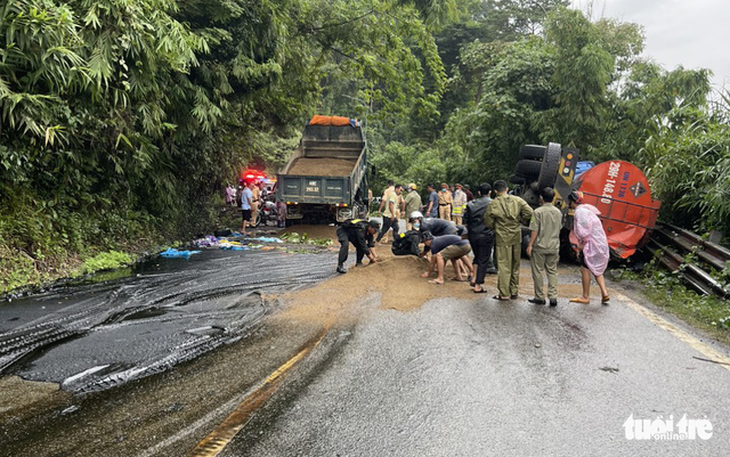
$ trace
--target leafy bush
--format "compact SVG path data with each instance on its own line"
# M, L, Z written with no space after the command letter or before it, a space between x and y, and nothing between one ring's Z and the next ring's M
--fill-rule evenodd
M131 264L134 260L129 254L113 250L98 254L84 261L84 262L78 271L79 274L86 274L102 270L110 270Z

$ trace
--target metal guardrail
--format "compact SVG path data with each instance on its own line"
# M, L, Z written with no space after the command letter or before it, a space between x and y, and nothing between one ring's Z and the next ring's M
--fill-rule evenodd
M698 235L670 224L657 222L648 246L662 265L671 271L680 270L683 278L687 284L699 293L706 295L714 295L726 299L730 299L730 290L708 273L711 269L722 271L730 265L730 250L718 244L706 241ZM705 269L698 265L685 262L684 256L691 253L695 254L702 264L710 267L710 270Z

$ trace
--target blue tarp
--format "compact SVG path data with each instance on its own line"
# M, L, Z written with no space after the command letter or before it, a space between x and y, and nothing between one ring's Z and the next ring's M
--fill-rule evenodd
M194 254L200 253L202 251L192 251L188 250L182 251L172 248L168 248L167 250L160 253L161 256L167 258L187 258Z

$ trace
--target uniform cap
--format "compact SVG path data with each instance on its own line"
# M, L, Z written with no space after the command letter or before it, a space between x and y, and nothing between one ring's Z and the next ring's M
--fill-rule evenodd
M417 187L415 183L410 183L409 182L408 187L413 190L417 190Z

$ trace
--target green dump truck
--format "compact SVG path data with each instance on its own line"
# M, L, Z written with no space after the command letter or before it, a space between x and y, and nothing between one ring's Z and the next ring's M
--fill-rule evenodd
M358 121L339 117L315 116L305 128L298 148L277 176L276 198L287 205L286 217L288 225L295 221L307 223L319 223L342 222L348 219L366 217L368 213L368 177L370 170L367 160L367 146L362 127Z

